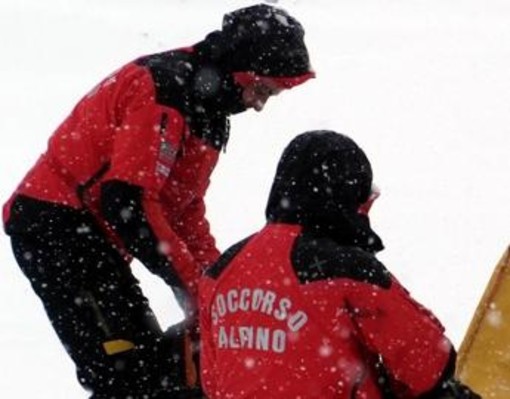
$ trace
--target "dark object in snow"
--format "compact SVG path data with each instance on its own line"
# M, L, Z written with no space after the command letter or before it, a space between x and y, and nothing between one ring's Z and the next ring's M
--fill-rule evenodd
M221 29L193 46L141 57L127 64L105 79L84 97L50 138L47 150L30 170L3 208L6 233L11 235L16 259L43 303L54 328L76 365L80 383L92 392L94 398L159 397L160 393L200 391L195 359L197 283L204 267L216 260L219 254L206 217L204 198L212 172L229 138L229 116L252 107L259 112L270 97L303 83L314 76L303 39L304 31L300 24L285 12L260 4L228 14ZM129 268L133 257L164 280L174 292L186 316L184 337L169 348L165 344L167 340Z

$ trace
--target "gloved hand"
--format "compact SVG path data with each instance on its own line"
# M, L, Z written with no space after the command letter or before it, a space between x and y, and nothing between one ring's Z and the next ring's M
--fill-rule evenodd
M450 379L442 384L439 394L435 399L482 399L482 397L473 391L467 386L463 384L459 381L455 379Z

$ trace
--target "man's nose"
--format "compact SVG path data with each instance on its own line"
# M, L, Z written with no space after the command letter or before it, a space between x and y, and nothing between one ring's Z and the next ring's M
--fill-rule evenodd
M268 95L258 96L258 97L254 107L256 111L262 111L270 96L270 94L266 94Z
M273 94L269 93L265 93L263 94L258 96L256 104L257 104L256 110L258 111L262 111L267 102L271 96Z

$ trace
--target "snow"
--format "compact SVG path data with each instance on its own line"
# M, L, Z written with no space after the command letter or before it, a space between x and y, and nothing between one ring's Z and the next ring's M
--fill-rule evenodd
M303 23L317 79L271 100L261 114L252 111L233 117L231 139L216 171L207 198L209 218L221 249L263 226L265 203L279 154L294 135L307 130L327 128L351 135L365 150L371 159L382 195L372 209L372 223L387 245L380 258L421 303L432 309L442 321L455 345L459 345L494 267L509 243L510 193L507 174L510 169L510 33L508 26L510 3L504 0L439 0L419 1L375 0L351 1L323 0L268 1L284 7ZM69 112L76 101L104 77L129 60L143 54L192 44L219 26L224 13L255 1L141 0L5 0L0 3L0 32L3 62L0 67L1 197L3 203L42 150L51 132ZM3 397L51 399L87 397L74 378L73 367L49 325L42 308L12 258L8 238L2 234L0 293L0 391ZM136 264L135 270L164 325L181 317L165 285Z

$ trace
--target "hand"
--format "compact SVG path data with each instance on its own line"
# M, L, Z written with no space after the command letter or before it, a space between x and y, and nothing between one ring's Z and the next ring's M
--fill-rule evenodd
M437 399L482 399L482 397L476 393L472 391L469 387L463 384L459 381L454 379L450 379L444 383L440 395Z

